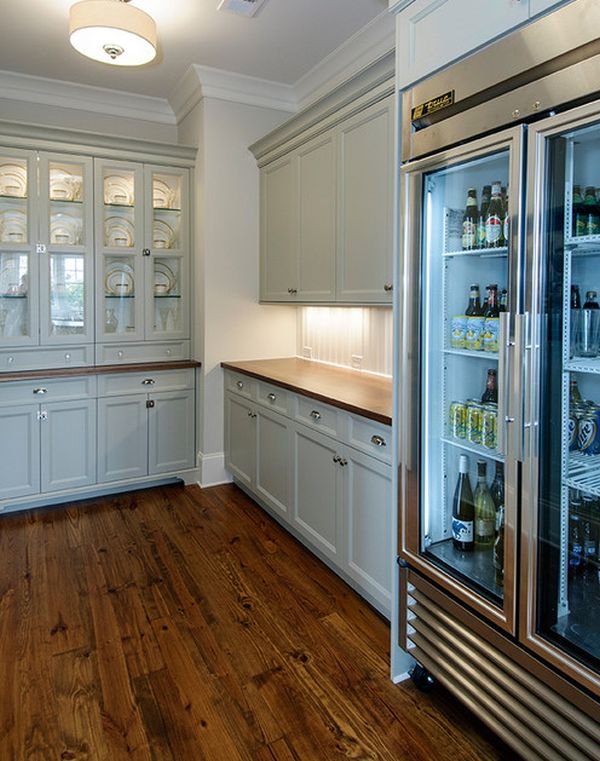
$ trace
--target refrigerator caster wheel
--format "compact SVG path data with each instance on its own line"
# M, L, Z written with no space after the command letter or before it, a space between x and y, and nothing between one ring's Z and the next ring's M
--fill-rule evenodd
M436 681L424 667L417 663L410 671L410 678L419 690L426 693L432 690L436 684Z

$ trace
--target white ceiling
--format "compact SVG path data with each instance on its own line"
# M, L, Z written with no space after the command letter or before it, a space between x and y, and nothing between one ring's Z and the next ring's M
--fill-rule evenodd
M152 15L157 22L159 38L159 58L148 66L130 69L109 66L88 60L73 50L68 42L68 11L74 0L0 0L1 17L0 69L60 80L167 98L190 64L199 64L287 84L294 84L320 61L387 8L389 0L267 0L254 18L246 18L216 10L219 0L133 0L134 4Z

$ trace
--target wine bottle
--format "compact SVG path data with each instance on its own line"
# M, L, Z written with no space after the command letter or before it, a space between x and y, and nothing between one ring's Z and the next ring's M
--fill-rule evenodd
M496 510L493 499L487 485L486 475L487 463L483 460L478 460L477 464L478 474L478 480L474 496L475 510L475 544L483 548L492 546L494 542L496 514Z
M459 474L453 498L452 527L453 544L458 551L472 551L474 546L474 502L468 474L468 458L465 454L459 457Z

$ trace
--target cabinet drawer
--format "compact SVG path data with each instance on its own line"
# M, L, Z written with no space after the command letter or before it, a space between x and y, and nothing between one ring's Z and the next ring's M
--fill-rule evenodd
M368 419L352 415L348 415L348 443L352 446L373 456L386 462L391 462L391 449L392 445L391 436L391 428Z
M96 397L96 376L77 377L79 378L34 380L0 383L0 407L11 406L15 404L53 402Z
M190 358L190 341L170 341L168 342L151 342L136 344L102 344L97 346L96 362L98 365L138 363L156 361L178 361Z
M226 389L234 393L249 399L255 398L257 381L246 375L233 372L226 372Z
M331 436L337 437L339 433L339 426L338 411L320 402L301 396L296 396L295 418L299 421L313 428Z
M289 414L289 396L288 392L280 387L259 381L257 389L257 400L269 408L280 413L285 414Z
M176 391L194 388L194 370L190 369L167 371L152 371L144 373L118 373L98 376L98 397L106 397L130 394L149 393L161 391Z
M89 366L94 364L94 351L93 346L89 346L75 346L66 348L44 347L6 350L0 351L0 371L30 370Z

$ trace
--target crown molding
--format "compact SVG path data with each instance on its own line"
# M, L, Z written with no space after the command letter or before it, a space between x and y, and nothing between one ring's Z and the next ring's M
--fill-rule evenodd
M94 113L171 125L176 125L174 113L166 99L86 85L23 74L0 69L0 99L4 99L83 110Z

